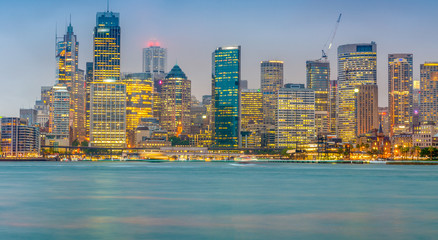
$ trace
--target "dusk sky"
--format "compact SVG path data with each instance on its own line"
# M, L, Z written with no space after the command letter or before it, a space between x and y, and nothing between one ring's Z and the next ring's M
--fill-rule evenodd
M172 68L176 61L192 82L192 94L198 98L211 92L211 53L219 46L242 45L242 79L249 81L249 88L260 88L260 60L285 60L285 83L305 83L305 61L320 58L322 48L333 29L339 13L343 15L329 58L331 63L331 79L337 79L336 53L338 44L367 43L373 41L377 42L378 65L379 106L387 106L387 54L392 53L414 53L414 79L419 79L419 65L427 61L438 61L437 1L413 1L409 0L391 1L374 0L364 1L331 0L263 1L254 0L248 1L226 0L216 1L196 0L190 1L178 0L160 0L152 1L130 0L111 0L109 10L120 13L121 32L121 64L122 72L140 72L142 63L142 50L150 40L159 41L163 47L168 48L168 71ZM1 3L0 18L1 26L0 37L1 103L0 116L19 116L19 108L30 108L40 96L40 87L53 85L55 81L55 25L59 36L64 34L70 13L72 16L72 23L79 42L79 67L84 70L86 61L92 61L92 34L95 24L96 12L106 11L106 0L95 0L57 1L39 0L5 1Z

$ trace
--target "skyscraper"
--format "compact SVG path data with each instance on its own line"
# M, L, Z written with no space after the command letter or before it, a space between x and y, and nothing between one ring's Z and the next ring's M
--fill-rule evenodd
M427 62L420 65L420 82L421 80L420 86L421 90L420 91L420 123L428 122L432 122L436 123L438 120L438 97L437 99L438 93L438 62Z
M185 74L178 65L175 65L167 75L163 81L161 94L162 98L162 105L160 123L163 129L167 130L168 134L178 136L182 134L189 134L190 130L191 120L190 109L191 111L191 81L187 78Z
M356 118L356 94L355 89L362 85L371 84L376 84L377 80L377 70L376 65L377 61L376 44L372 41L371 44L354 44L342 45L338 47L338 85L337 108L337 135L345 142L351 142L355 140L357 123Z
M215 50L212 55L212 93L213 119L213 126L214 146L219 147L227 147L231 148L240 146L240 86L241 52L241 46L233 46L231 47L220 47Z
M123 80L126 85L126 123L127 139L128 147L132 147L135 146L135 136L134 132L140 124L142 118L149 118L153 117L153 82L151 78L151 74L147 73L133 73L131 74L127 74Z
M307 88L313 89L315 93L315 121L316 131L317 135L327 134L329 131L329 88L330 66L329 61L320 59L322 60L306 61L307 83Z
M308 144L315 140L316 136L315 121L315 95L314 90L303 88L281 88L278 93L278 104L276 116L276 143L278 148L299 148L306 144Z
M283 61L271 60L273 61L261 61L261 90L263 94L263 102L264 120L264 124L275 125L275 111L277 100L278 93L279 89L283 87Z
M94 82L102 82L107 79L118 80L120 79L120 46L121 30L119 24L119 13L108 12L98 12L96 16L96 26L94 29L94 69L93 74Z
M336 124L337 114L336 105L337 87L337 80L330 80L330 92L329 90L330 97L329 95L330 103L330 120L329 124L330 134L336 135Z
M86 140L86 131L85 127L86 117L86 84L84 76L84 70L78 69L73 80L72 85L70 91L71 100L70 101L71 105L70 110L70 129L71 127L70 138L71 142L76 141L82 141Z
M378 112L378 88L376 84L368 84L366 85L360 85L355 89L356 97L356 129L355 136L359 136L359 135L367 133L374 129L379 129Z
M74 80L76 73L78 69L78 57L79 43L77 42L77 38L73 31L73 26L72 28L71 22L67 28L67 31L62 40L62 41L57 42L57 57L56 55L57 63L57 83L64 84L70 89Z
M413 103L413 54L388 54L388 88L389 94L388 99L390 126L390 136L406 133L412 133L412 117L413 109L412 111Z
M90 86L90 145L98 147L125 147L126 141L126 85L120 82L120 36L121 30L119 24L119 13L108 12L97 12L96 19L96 26L94 29L94 61L93 82Z
M69 145L70 123L70 94L66 85L62 84L58 84L53 86L51 96L50 104L49 127L50 136L46 137L51 140L53 145L67 146Z
M149 43L149 44L148 48L143 48L143 72L148 72L152 74L161 73L163 74L166 73L167 61L167 49L165 48L161 48L158 43Z
M247 147L254 148L261 147L261 141L262 131L264 127L263 108L263 94L260 89L242 89L240 95L241 93L241 123L242 139L242 143L243 147Z

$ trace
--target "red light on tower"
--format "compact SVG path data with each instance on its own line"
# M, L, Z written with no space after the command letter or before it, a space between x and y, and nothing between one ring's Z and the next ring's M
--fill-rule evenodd
M155 40L156 41L152 40L148 42L148 47L153 47L154 46L159 47L160 45L160 43L159 42Z

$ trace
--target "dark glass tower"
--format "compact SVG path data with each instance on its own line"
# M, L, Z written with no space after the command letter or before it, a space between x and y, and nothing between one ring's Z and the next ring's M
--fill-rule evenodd
M212 103L214 115L213 120L213 140L215 147L232 148L238 147L240 143L240 75L241 58L240 57L240 46L235 46L231 47L220 47L215 50L212 55Z

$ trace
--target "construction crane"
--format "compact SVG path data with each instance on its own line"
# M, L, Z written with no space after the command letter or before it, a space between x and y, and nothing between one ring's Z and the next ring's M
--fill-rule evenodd
M331 48L333 43L334 38L336 34L337 30L338 27L342 16L342 13L341 13L338 18L336 22L335 28L334 29L331 33L328 40L327 41L324 46L322 50L322 58L320 59L327 59L327 54Z

